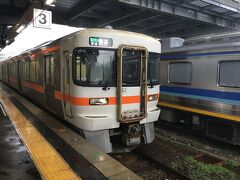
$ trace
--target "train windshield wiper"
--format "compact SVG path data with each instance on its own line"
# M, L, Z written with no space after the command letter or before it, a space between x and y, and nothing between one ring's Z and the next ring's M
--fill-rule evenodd
M109 88L111 77L112 79L113 72L110 72L108 78L105 82L103 87L102 90L108 90L111 88Z
M105 83L102 89L103 90L109 90L110 89L109 86L109 81L105 81Z

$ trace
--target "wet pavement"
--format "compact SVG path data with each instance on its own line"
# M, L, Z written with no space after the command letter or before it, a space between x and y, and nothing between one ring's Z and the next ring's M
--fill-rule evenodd
M27 151L25 146L22 142L11 122L4 114L0 107L0 179L8 180L9 179L13 180L17 179L17 180L21 179L26 180L37 179L41 179L41 178L38 172Z
M106 154L100 151L90 144L77 133L51 116L11 90L7 89L8 94L2 93L0 87L0 101L4 104L9 117L11 117L13 122L16 126L17 131L23 136L27 147L33 147L36 141L33 141L35 135L25 138L25 136L31 132L25 129L25 127L29 129L30 124L34 126L34 127L45 139L62 157L73 171L83 179L141 179L139 177L120 163ZM43 163L36 162L37 167L41 166L40 171L46 165L45 156L49 154L44 151L38 151L39 148L34 148L38 154L44 160ZM30 178L22 176L14 178L14 176L8 178L9 179L36 179L41 177L32 175L35 177ZM4 116L0 113L0 121ZM0 179L7 179L6 177L0 176ZM54 179L64 179L62 176ZM27 140L31 140L28 146ZM12 152L17 151L17 149L13 149ZM6 133L6 138L10 135ZM30 155L34 151L30 150ZM21 142L18 137L18 142ZM55 160L55 157L50 159ZM3 140L5 138L0 136ZM26 124L25 121L29 121ZM0 126L0 132L1 130L1 124ZM35 163L35 155L34 158Z

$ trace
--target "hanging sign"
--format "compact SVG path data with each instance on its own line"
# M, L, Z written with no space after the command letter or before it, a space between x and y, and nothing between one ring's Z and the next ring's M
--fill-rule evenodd
M50 11L39 9L34 9L33 12L33 26L36 27L41 28L45 28L50 29L52 24L52 12Z

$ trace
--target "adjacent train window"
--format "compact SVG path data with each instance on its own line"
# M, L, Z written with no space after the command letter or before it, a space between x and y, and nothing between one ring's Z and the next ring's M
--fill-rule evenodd
M169 64L169 82L172 83L190 84L192 83L192 63L188 62L174 62Z
M228 87L240 87L240 61L223 61L219 63L219 83L218 81L219 86Z

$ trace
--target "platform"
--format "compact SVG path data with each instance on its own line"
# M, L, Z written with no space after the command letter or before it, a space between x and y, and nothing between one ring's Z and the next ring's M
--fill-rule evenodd
M0 83L0 102L2 103L4 110L14 126L26 148L39 173L43 179L140 179L140 178L117 161L110 156L97 149L74 131L61 122L33 104L6 86ZM14 151L9 154L10 157L16 152ZM3 114L1 116L1 121L4 121ZM2 166L0 166L0 171L1 173Z
M0 179L17 179L25 179L32 180L41 179L41 178L33 162L28 154L26 146L23 144L15 129L10 120L2 110L0 107L0 147L1 145L0 152Z

